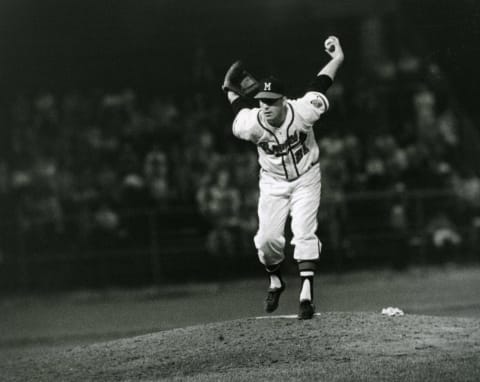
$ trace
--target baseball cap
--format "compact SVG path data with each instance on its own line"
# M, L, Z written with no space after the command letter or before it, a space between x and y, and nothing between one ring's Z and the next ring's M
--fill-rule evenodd
M284 84L278 79L272 76L263 79L259 82L260 88L258 93L253 97L256 99L278 99L284 96Z

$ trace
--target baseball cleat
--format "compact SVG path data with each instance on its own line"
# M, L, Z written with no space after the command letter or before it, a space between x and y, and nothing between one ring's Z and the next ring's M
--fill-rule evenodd
M272 288L269 289L264 303L265 311L268 313L274 312L277 308L278 306L281 293L285 290L286 285L282 280L282 286L279 288L272 289Z
M313 303L309 300L301 300L300 303L299 308L298 319L303 320L310 319L313 317L315 309Z

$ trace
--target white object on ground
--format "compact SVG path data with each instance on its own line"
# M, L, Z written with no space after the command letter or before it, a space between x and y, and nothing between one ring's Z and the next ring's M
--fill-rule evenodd
M393 316L403 316L404 314L404 313L401 309L394 307L387 307L389 308L384 308L381 313L384 315Z

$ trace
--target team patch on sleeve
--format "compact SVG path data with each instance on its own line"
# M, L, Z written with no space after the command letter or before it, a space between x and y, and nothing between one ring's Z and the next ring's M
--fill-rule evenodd
M322 102L320 98L318 96L317 98L310 101L311 104L316 107L319 108L322 106Z
M326 110L328 108L328 104L325 101L325 97L321 97L323 96L319 94L314 97L316 98L311 99L310 102L314 107L319 108L325 107Z

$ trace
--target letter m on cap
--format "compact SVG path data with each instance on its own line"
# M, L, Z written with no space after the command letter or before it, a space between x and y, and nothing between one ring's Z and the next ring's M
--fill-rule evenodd
M264 85L264 89L262 90L267 91L271 91L271 82L265 82Z

